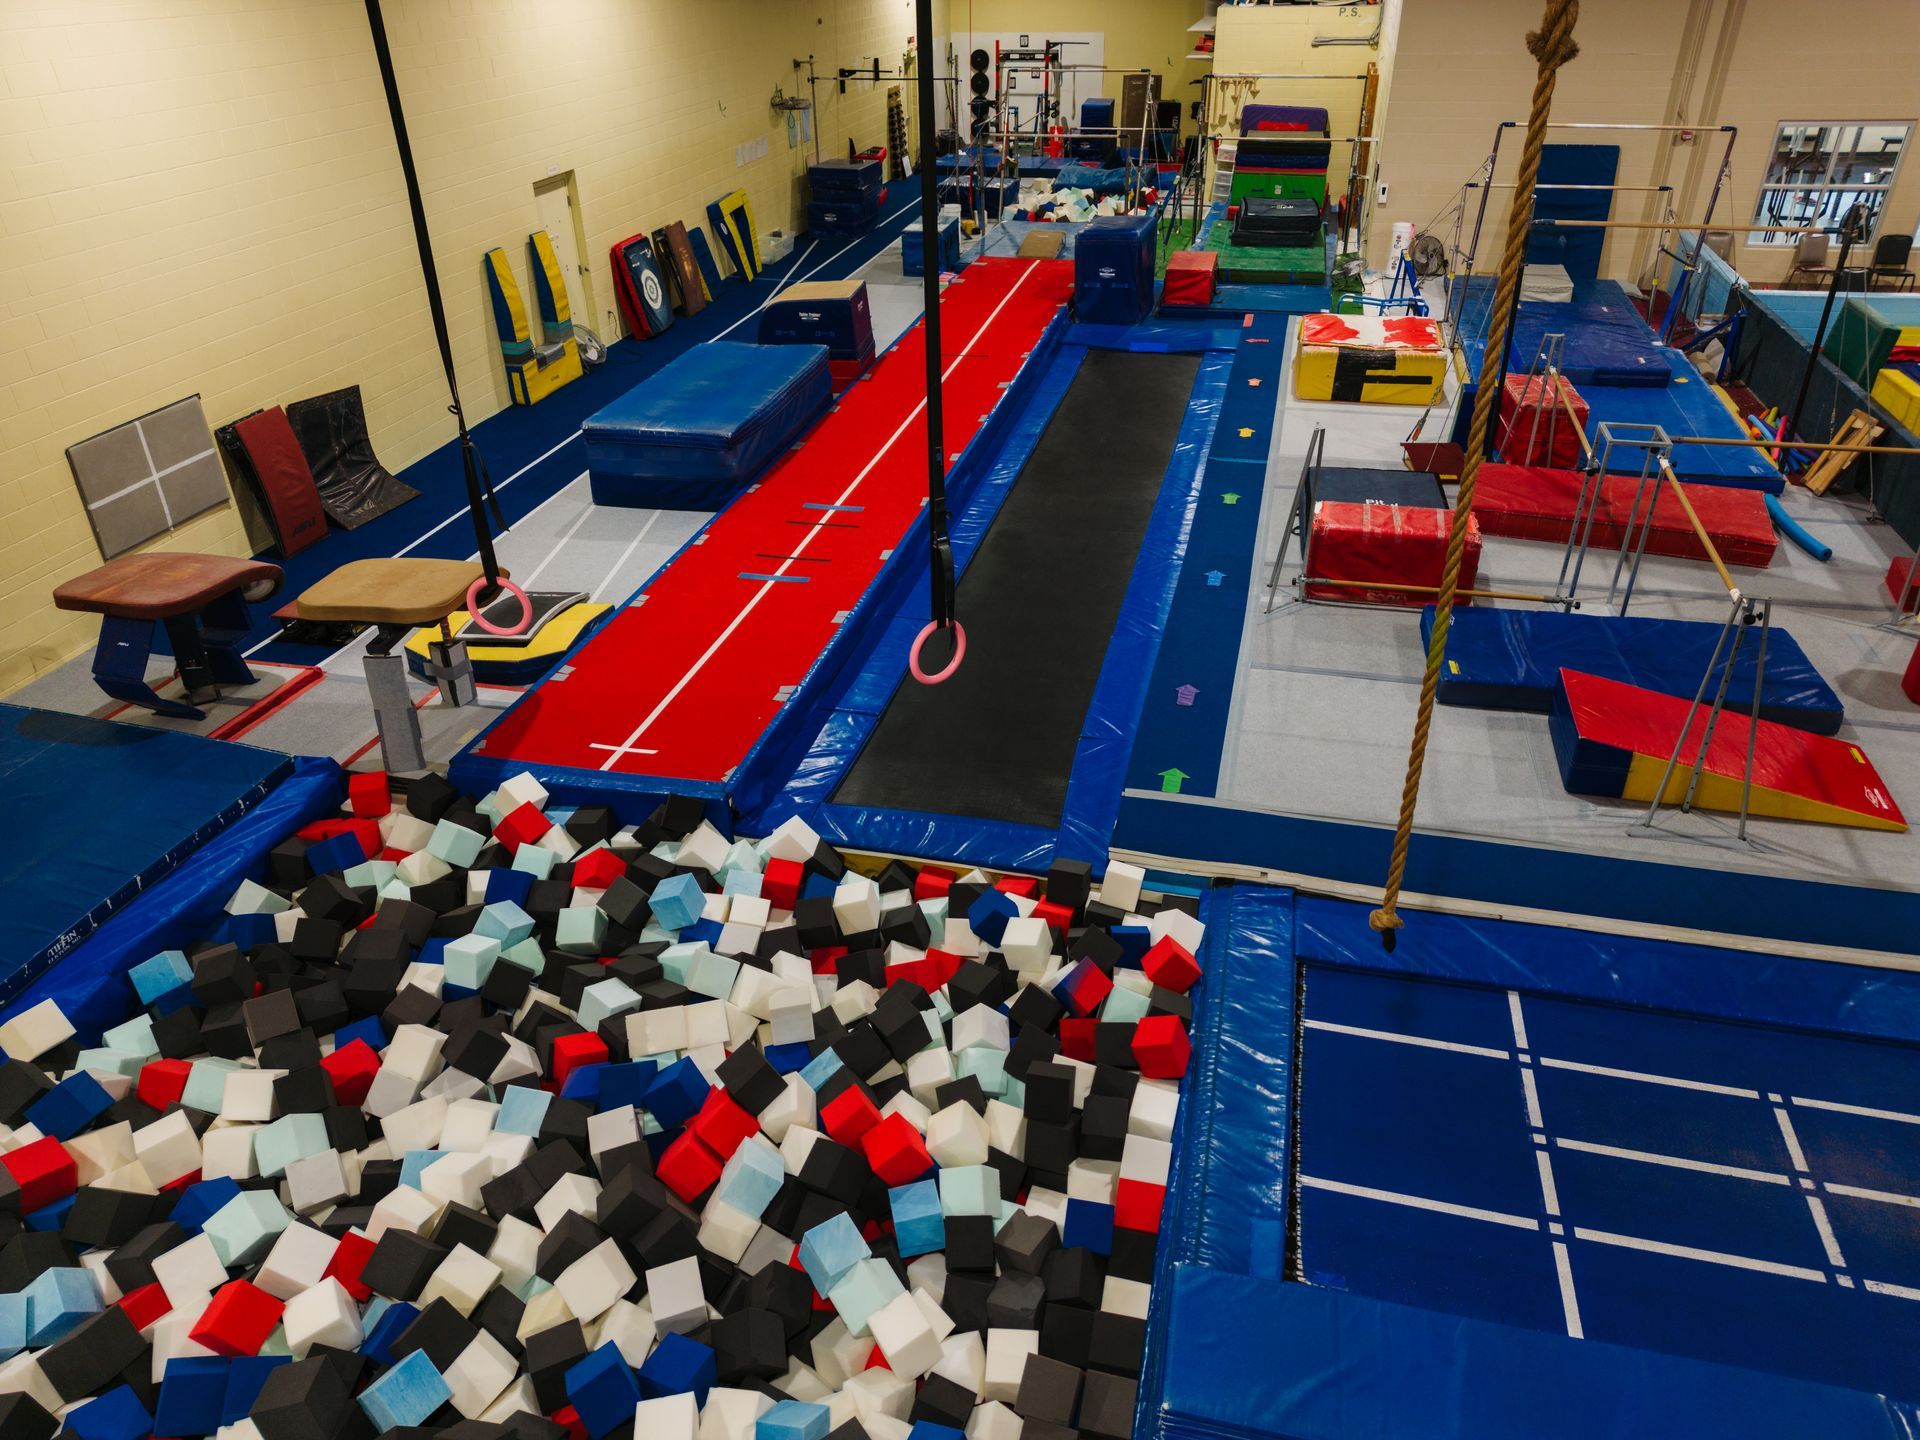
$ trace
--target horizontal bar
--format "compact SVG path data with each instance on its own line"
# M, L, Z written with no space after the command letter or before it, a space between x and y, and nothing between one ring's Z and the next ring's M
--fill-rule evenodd
M1787 438L1776 439L1772 437L1741 440L1729 437L1671 436L1674 445L1687 444L1731 446L1744 446L1765 450L1787 450L1814 453L1879 454L1888 455L1920 455L1920 448L1871 444L1844 444L1828 442L1802 442Z
M1364 81L1371 78L1365 74L1336 75L1332 74L1299 74L1236 72L1232 73L1211 73L1208 78L1214 81L1230 80L1261 79L1317 81L1342 81L1357 80Z
M1647 186L1633 186L1586 184L1568 184L1540 182L1535 185L1536 190L1602 191L1613 192L1671 192L1675 187L1666 184ZM1485 182L1471 181L1464 187L1469 189L1482 188L1515 189L1515 182L1497 182L1490 186Z
M1645 221L1562 219L1536 217L1531 223L1536 226L1550 226L1568 228L1627 229L1636 230L1698 230L1714 228L1704 221ZM1811 234L1813 226L1753 226L1729 224L1717 228L1749 233Z
M1581 122L1556 122L1548 121L1548 128L1583 130L1678 132L1710 132L1727 133L1736 131L1738 127L1731 125L1695 125ZM1518 128L1528 122L1510 121L1501 122L1501 128Z
M1675 497L1730 597L1738 601L1741 593L1707 530L1697 514L1691 501L1665 455L1658 458L1661 474L1670 486ZM1651 505L1645 523L1649 531L1653 522L1653 511Z
M1439 587L1393 581L1345 580L1309 576L1303 575L1298 578L1301 584L1330 586L1344 588L1365 588L1438 595ZM1518 600L1549 604L1565 603L1553 596L1524 592L1457 588L1454 594L1474 598Z

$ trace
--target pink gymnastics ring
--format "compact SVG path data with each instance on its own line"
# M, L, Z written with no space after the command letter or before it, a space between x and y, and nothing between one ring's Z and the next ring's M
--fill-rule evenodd
M966 638L964 629L957 620L951 623L955 634L955 647L953 656L946 666L937 673L930 674L921 667L921 653L925 642L941 628L938 621L929 622L916 636L910 652L910 672L918 682L929 686L941 684L953 676L966 655Z
M475 580L467 592L466 602L471 624L490 634L503 637L515 637L524 633L530 624L532 617L530 600L522 588L503 575L496 580L499 587L518 600L521 607L519 619L510 627L498 627L484 618L478 594L487 583L484 576Z

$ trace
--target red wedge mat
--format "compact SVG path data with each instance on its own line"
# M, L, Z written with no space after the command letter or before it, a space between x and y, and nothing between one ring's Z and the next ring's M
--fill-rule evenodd
M925 331L917 323L862 381L852 386L804 442L725 512L558 673L501 720L478 746L479 754L522 762L702 781L722 781L739 764L807 673L919 514L926 500ZM992 258L973 262L941 299L945 449L951 462L972 439L1073 287L1073 262Z
M1545 541L1564 545L1571 531L1583 479L1579 472L1552 468L1486 463L1479 469L1472 510L1485 535ZM1762 569L1770 564L1778 541L1760 491L1702 484L1684 484L1684 491L1726 563ZM1706 560L1706 554L1671 489L1661 484L1647 553L1675 558ZM1639 476L1605 477L1591 532L1595 550L1619 547L1641 483ZM1641 497L1639 514L1645 516L1646 500Z

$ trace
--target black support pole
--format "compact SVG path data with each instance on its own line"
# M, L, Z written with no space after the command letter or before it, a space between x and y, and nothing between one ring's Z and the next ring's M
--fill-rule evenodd
M397 86L380 0L366 0L366 9L407 190L418 253L451 401L449 409L456 421L461 447L468 501L487 593L497 592L499 572L485 506L492 497L483 466L465 420L458 390L448 328L419 184Z
M1860 210L1857 206L1841 221L1840 234L1841 249L1829 285L1793 408L1788 415L1789 432L1804 440L1812 438L1805 427L1803 414L1813 378L1823 352L1828 323L1844 278L1854 245L1863 239Z
M955 618L953 560L948 532L942 399L942 354L939 303L942 262L939 241L939 204L935 123L935 88L931 60L933 33L931 0L917 0L917 117L923 264L924 330L926 353L926 404L932 618L941 629L951 629Z

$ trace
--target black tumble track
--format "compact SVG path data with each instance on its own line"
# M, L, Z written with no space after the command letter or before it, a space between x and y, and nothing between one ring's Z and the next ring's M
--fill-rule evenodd
M958 586L956 611L968 637L968 653L956 677L934 688L905 679L836 794L835 803L950 814L1054 828L1059 825L1075 750L1143 536L1170 461L1199 367L1199 356L1090 350ZM923 664L937 670L950 652L939 636L929 641Z

